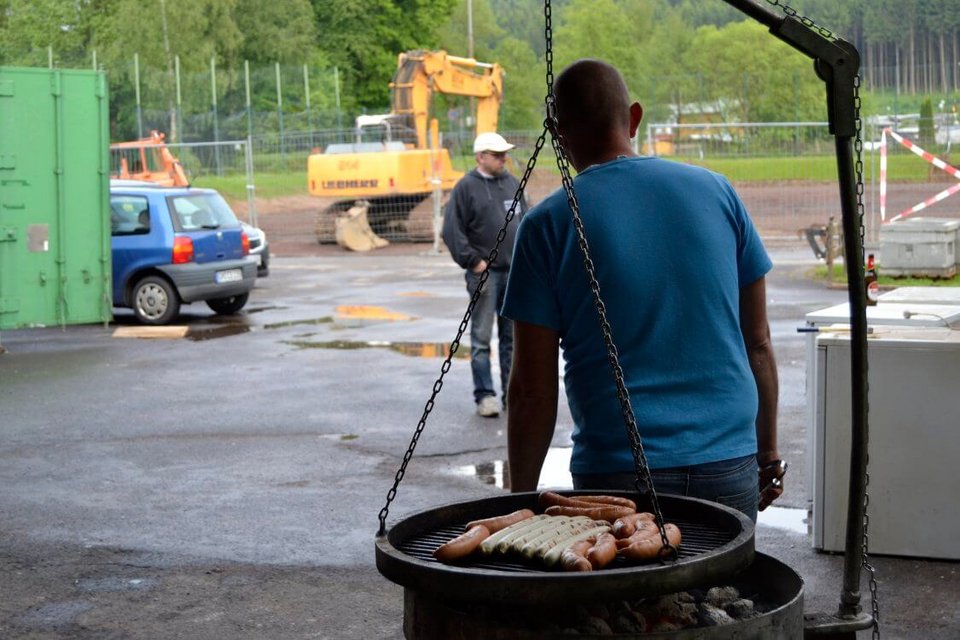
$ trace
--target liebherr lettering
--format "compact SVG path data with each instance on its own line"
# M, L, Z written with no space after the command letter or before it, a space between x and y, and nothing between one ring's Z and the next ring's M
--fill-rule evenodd
M366 188L376 188L378 185L378 179L371 179L369 180L336 180L324 181L321 183L323 189L343 189Z

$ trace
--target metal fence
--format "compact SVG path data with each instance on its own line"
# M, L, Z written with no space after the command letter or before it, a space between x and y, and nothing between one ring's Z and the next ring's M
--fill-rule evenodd
M707 123L697 124L651 123L637 139L637 151L704 166L728 176L742 198L762 236L766 238L780 237L801 238L806 228L826 225L832 217L839 222L840 211L833 138L824 122L795 122L787 123ZM265 229L274 241L311 245L335 242L336 217L344 215L353 201L314 197L307 194L307 159L311 153L324 151L329 145L357 141L357 131L342 129L317 129L309 131L254 136L248 140L174 144L169 145L196 184L213 186L232 185L237 214ZM448 193L437 193L430 186L418 194L381 202L368 212L373 231L391 242L432 242L439 249L439 221ZM891 158L902 157L913 173L907 180L892 167L886 197L887 212L898 213L942 190L944 181L956 180L928 166L899 144L888 143L887 153ZM879 133L885 121L871 122L864 131L864 176L865 236L868 243L878 243L881 224L879 206ZM555 158L548 139L529 182L526 197L534 205L560 186ZM502 131L515 146L507 168L518 177L524 171L540 131ZM441 143L449 151L455 168L465 172L474 166L471 132L444 134ZM956 207L949 201L932 205L923 215L955 216ZM930 151L949 158L951 137L930 141ZM266 185L267 198L255 191L255 185ZM366 134L360 139L369 143L376 134ZM241 184L246 197L237 195Z

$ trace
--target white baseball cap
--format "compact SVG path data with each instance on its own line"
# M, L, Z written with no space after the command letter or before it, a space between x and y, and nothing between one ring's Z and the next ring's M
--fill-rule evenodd
M474 154L486 151L499 152L506 152L515 147L498 134L493 132L486 132L478 135L475 140L473 147Z

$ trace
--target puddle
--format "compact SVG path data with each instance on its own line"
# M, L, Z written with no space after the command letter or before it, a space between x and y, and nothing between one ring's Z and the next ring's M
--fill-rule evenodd
M150 578L142 578L128 579L115 577L97 579L91 578L82 578L76 581L76 585L79 590L86 592L112 592L129 591L148 590L154 588L158 582L154 579Z
M409 356L424 358L446 358L450 352L450 345L445 343L399 342L377 341L354 341L344 340L324 341L292 340L283 342L301 349L322 349L353 350L373 348L385 348ZM469 359L469 347L461 344L453 359Z
M332 316L320 317L322 318L288 321L265 324L264 329L274 329L290 327L302 325L317 325L333 323L334 320Z
M795 533L808 534L808 511L804 509L771 506L758 514L758 525L762 525L789 531Z
M403 313L391 311L383 307L367 305L342 305L335 308L335 312L338 319L368 320L404 321L414 319L410 316Z
M546 456L537 489L572 489L572 481L569 471L569 464L572 448L550 448ZM475 477L483 483L506 489L510 489L509 471L504 461L499 460L473 465L468 465L457 468L456 474Z
M187 339L193 341L201 341L231 336L246 333L252 331L252 326L237 323L235 324L218 325L206 327L200 327L196 326L192 327L187 335Z

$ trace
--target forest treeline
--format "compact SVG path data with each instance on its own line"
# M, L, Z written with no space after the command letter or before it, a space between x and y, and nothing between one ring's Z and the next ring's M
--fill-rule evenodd
M542 2L527 0L225 0L0 0L0 64L91 68L92 59L109 74L112 120L129 123L137 73L153 108L168 109L175 93L174 76L183 78L184 103L197 113L210 101L210 72L215 67L222 110L239 113L245 65L254 70L254 109L276 110L273 69L308 70L309 84L292 74L286 84L297 89L283 99L282 109L294 113L311 104L317 115L311 126L335 126L341 113L346 125L355 114L388 110L389 85L399 51L442 48L458 55L468 55L468 6L472 9L472 49L477 60L500 62L506 71L502 129L536 128L541 120L544 88L544 19ZM633 94L657 120L673 117L681 104L714 111L724 118L742 121L824 120L823 85L814 74L809 60L772 36L761 26L720 0L552 0L552 21L556 70L579 57L604 58L621 69ZM891 95L910 105L910 96L931 96L952 104L960 84L960 0L796 0L791 7L856 45L861 53L865 105L875 108Z

